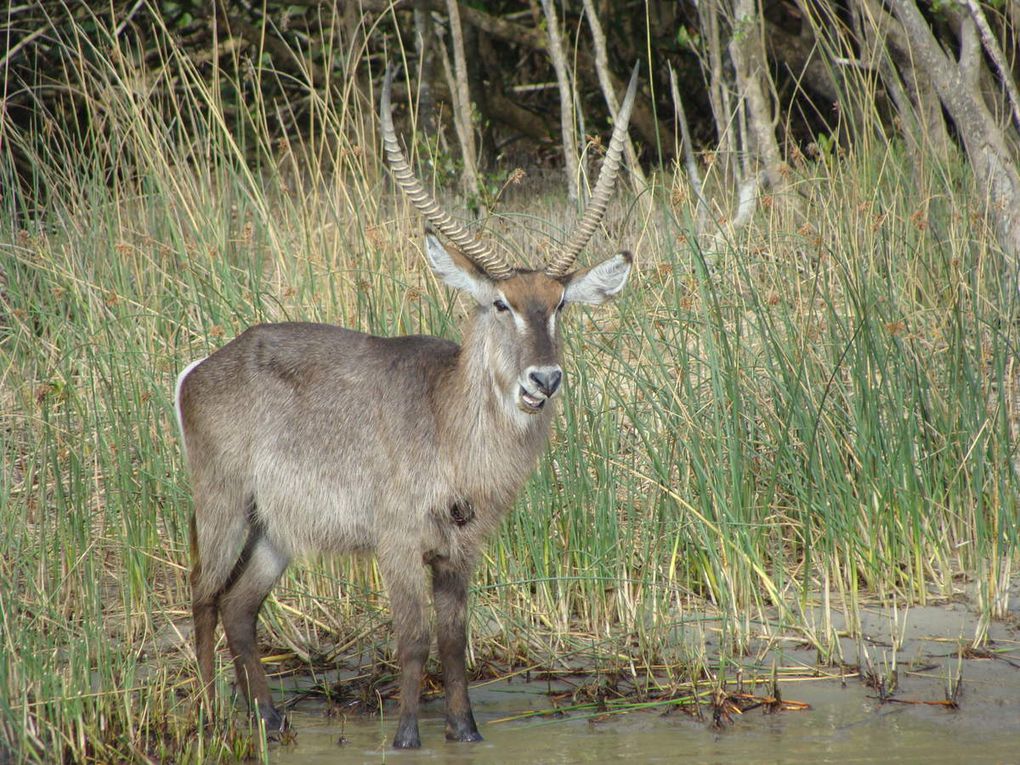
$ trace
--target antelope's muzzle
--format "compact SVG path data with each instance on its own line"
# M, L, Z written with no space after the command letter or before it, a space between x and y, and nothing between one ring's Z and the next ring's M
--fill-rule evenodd
M559 390L563 376L560 366L542 366L540 367L530 367L526 372L520 386L518 400L519 407L524 411L530 413L536 413L542 410L546 402L550 398Z

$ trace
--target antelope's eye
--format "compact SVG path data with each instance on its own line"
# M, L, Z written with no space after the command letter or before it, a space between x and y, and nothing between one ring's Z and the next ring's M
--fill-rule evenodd
M497 299L493 304L496 310L500 312L505 312L509 310L509 306L501 299Z

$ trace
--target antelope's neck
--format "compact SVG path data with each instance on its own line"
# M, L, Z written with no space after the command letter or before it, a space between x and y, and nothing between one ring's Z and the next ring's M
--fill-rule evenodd
M541 413L527 414L516 408L516 379L501 380L493 362L494 349L486 347L486 337L469 329L455 361L447 370L441 382L437 409L445 443L449 445L448 460L456 490L475 502L504 510L509 508L521 487L535 468L537 460L546 447L554 402L550 401Z

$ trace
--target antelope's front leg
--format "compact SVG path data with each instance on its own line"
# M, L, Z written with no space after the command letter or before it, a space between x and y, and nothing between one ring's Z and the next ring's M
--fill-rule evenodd
M400 691L400 712L398 725L392 747L399 749L412 749L421 747L418 722L418 713L424 667L428 657L430 638L425 610L427 597L425 574L420 557L400 555L391 557L380 555L380 563L390 597L394 628L396 635L398 660L401 668Z
M482 740L474 719L467 688L466 665L467 636L466 631L467 605L467 593L470 570L452 566L448 560L438 559L431 563L433 578L433 597L436 616L438 650L443 669L446 703L446 739L454 741L473 742Z

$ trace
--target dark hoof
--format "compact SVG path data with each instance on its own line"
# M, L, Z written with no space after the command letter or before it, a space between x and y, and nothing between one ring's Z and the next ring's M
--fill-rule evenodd
M285 731L289 727L285 717L274 707L270 704L259 704L259 714L264 724L268 736L275 736Z
M398 736L394 738L393 744L393 748L402 750L411 749L417 749L421 748L421 744L420 737L416 735L404 737Z
M475 742L482 741L483 738L478 730L472 714L469 712L465 717L448 719L446 725L446 738L449 741L466 742Z
M417 749L421 747L421 743L417 721L412 719L411 721L401 721L393 741L393 749Z
M483 737L477 730L463 733L456 733L448 730L446 733L446 738L448 741L463 742L467 743L484 741Z

